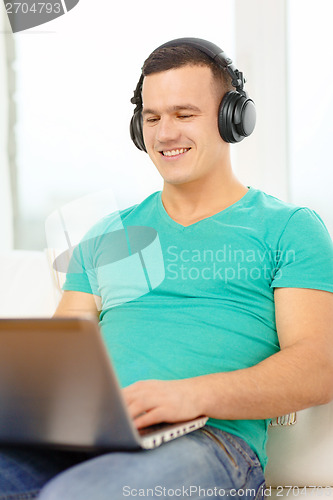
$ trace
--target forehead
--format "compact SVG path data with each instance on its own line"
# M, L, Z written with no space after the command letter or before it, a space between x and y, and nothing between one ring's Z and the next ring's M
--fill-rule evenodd
M181 105L188 101L194 105L204 105L215 99L213 84L213 78L211 70L208 66L186 66L182 67L148 75L143 79L142 97L144 108L155 106L159 108L165 105Z

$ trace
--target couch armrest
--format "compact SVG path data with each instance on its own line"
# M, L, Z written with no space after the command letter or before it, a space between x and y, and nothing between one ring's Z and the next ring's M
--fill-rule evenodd
M333 486L333 402L310 408L297 412L297 425L270 427L268 433L267 451L268 457L268 462L265 474L267 485L274 487L290 485L299 487L310 486ZM315 495L316 491L314 490L308 494Z
M10 252L0 253L0 317L48 317L52 316L60 299L60 293L55 286L50 271L47 259L46 253L42 251L15 250Z

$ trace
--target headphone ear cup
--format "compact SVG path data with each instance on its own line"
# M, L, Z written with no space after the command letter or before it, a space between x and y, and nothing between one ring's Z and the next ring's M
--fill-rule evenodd
M134 111L130 124L130 135L132 140L137 148L142 151L147 152L144 142L143 136L142 125L142 117L141 108L140 110Z
M228 91L224 96L219 107L218 116L218 126L220 134L223 140L228 143L232 143L235 142L234 137L232 131L232 119L234 107L234 103L236 98L238 94L233 91Z
M241 141L252 133L254 129L256 121L256 112L254 102L248 98L235 91L229 91L223 98L218 111L218 124L220 135L225 142L232 143L236 143Z

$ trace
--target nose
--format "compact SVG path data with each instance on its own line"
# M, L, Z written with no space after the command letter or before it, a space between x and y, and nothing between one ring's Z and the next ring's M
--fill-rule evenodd
M166 143L174 140L178 137L179 133L176 125L174 120L169 116L161 116L157 125L156 136L156 140L161 143Z

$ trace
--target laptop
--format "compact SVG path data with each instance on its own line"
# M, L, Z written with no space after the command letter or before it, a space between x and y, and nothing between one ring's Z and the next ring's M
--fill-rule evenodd
M173 424L161 424L137 430L128 412L109 356L106 350L97 321L93 319L65 318L54 318L50 319L0 319L0 444L47 446L82 451L92 451L150 449L170 440L197 429L205 425L208 417L201 417L190 421Z

